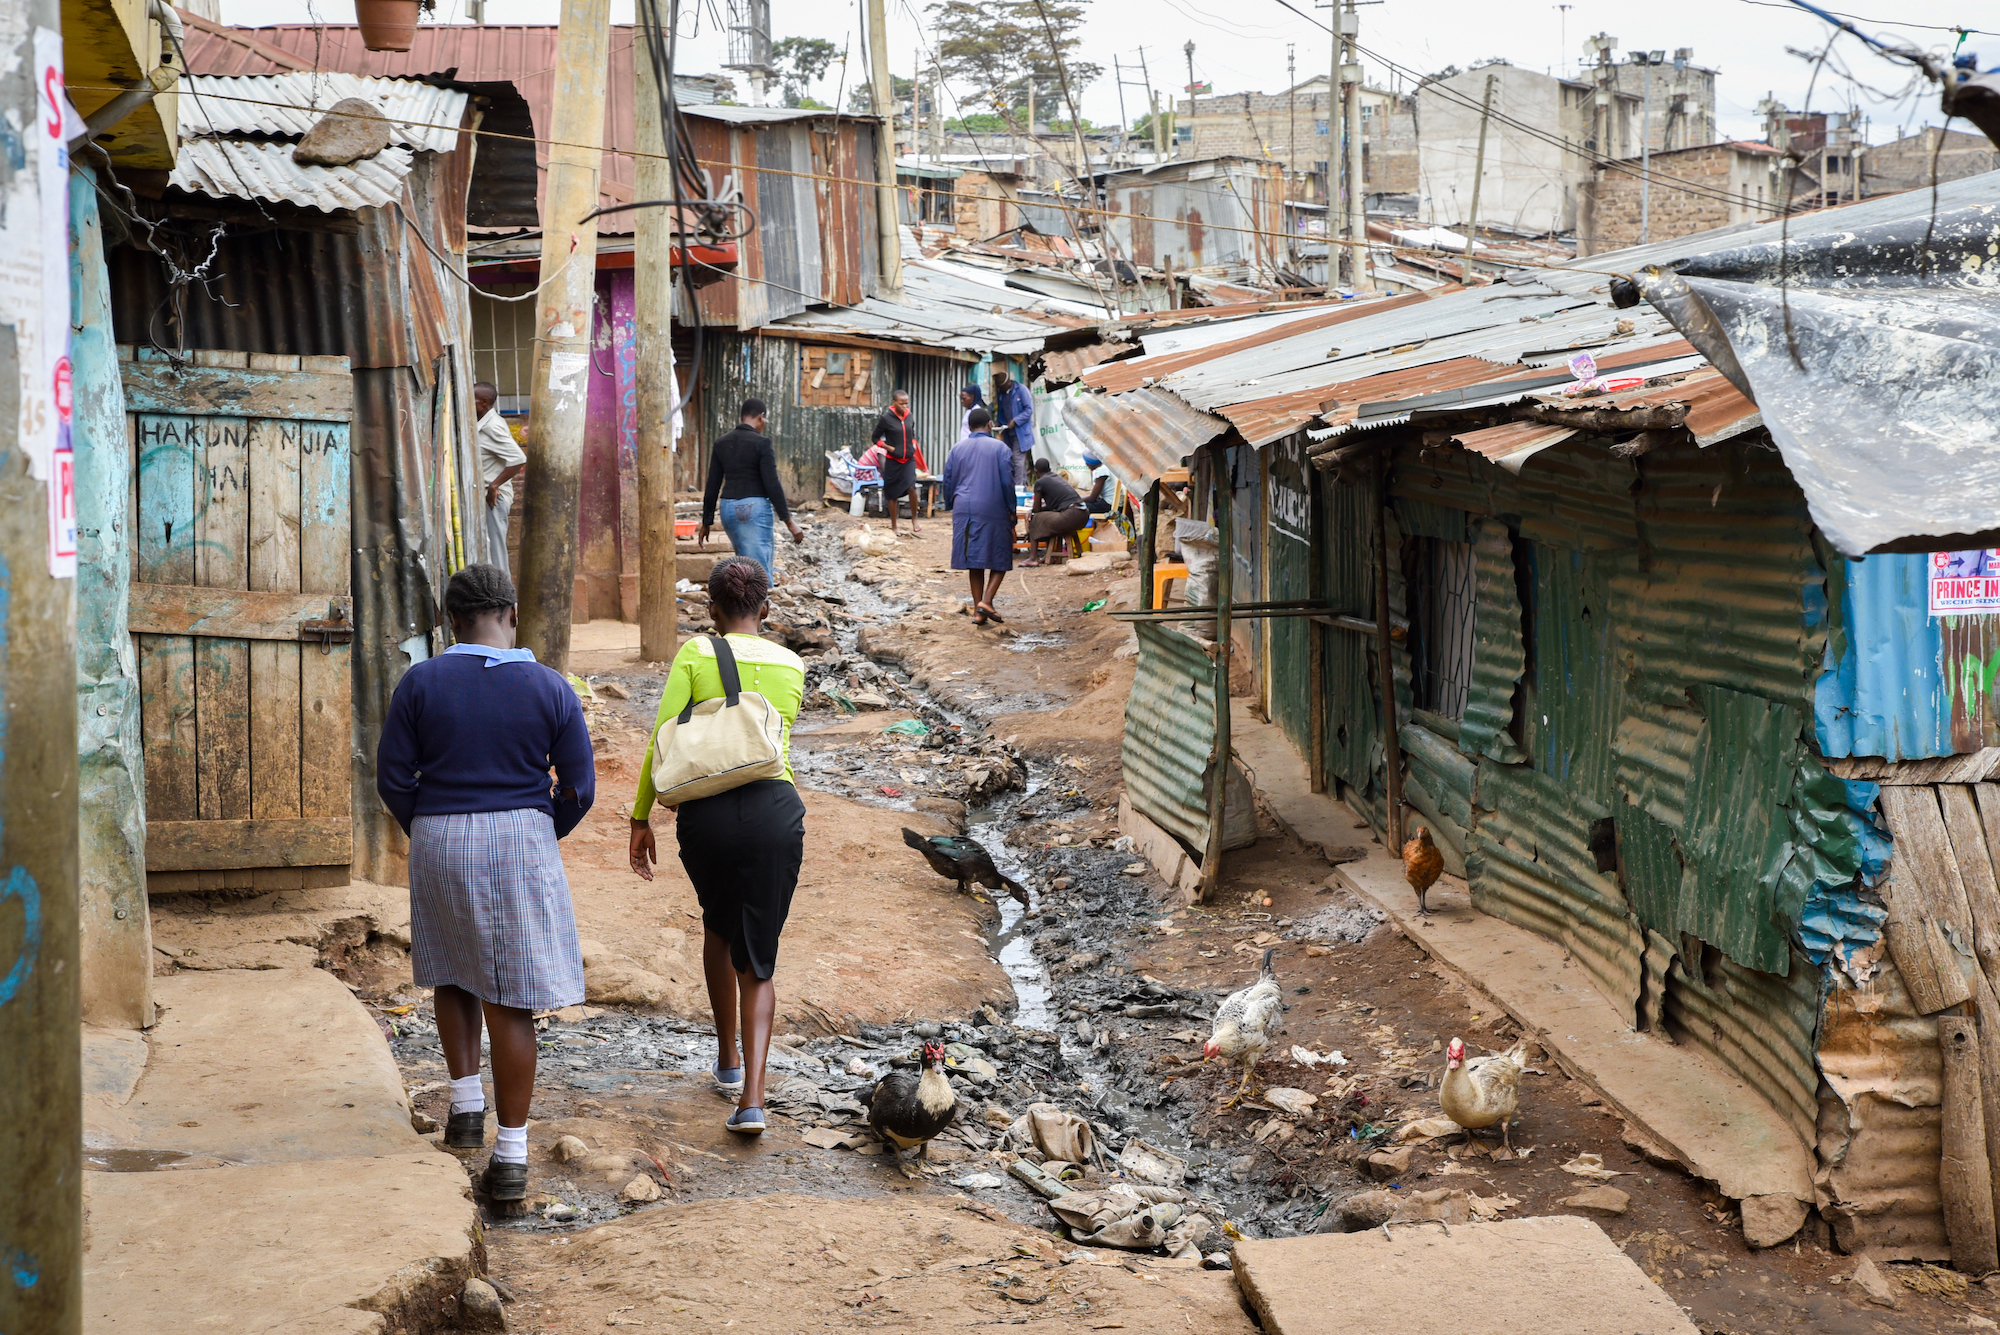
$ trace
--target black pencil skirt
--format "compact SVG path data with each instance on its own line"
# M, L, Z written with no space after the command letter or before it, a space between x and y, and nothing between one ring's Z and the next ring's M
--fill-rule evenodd
M676 827L680 859L696 890L705 928L729 942L733 967L767 980L774 974L779 940L797 885L803 857L804 804L795 786L782 778L755 782L711 796L682 803L677 810Z

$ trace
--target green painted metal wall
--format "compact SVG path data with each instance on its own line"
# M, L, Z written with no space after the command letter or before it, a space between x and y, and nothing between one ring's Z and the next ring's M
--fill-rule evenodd
M1560 941L1636 1027L1664 1026L1753 1083L1811 1140L1817 1087L1812 1041L1819 974L1790 944L1806 885L1850 861L1851 831L1821 816L1823 776L1807 748L1814 675L1825 645L1824 581L1802 495L1775 455L1739 443L1663 448L1632 462L1574 443L1541 452L1516 475L1466 452L1417 451L1413 443L1394 460L1391 544L1406 533L1474 543L1476 586L1473 675L1463 721L1401 717L1409 801L1465 870L1479 908ZM1383 786L1370 638L1328 633L1327 767L1380 829ZM1372 616L1372 526L1366 489L1324 484L1320 549L1329 601L1358 615ZM1273 713L1285 717L1299 688L1274 679ZM1392 560L1391 612L1404 605L1400 562ZM1408 709L1406 657L1396 650L1400 708Z
M1272 601L1304 600L1314 595L1312 534L1318 492L1304 457L1301 437L1293 436L1271 446L1267 453L1269 540L1266 548L1269 596ZM1302 756L1311 754L1310 659L1312 638L1327 631L1304 618L1274 618L1268 621L1271 716Z

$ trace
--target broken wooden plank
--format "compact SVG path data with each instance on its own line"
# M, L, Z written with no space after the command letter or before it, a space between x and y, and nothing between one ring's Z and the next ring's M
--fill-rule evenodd
M265 867L314 866L349 863L352 855L352 825L346 816L273 820L213 819L147 822L147 864L149 871L202 871Z
M1988 982L2000 989L2000 885L1996 880L1985 832L1972 788L1962 785L1940 785L1937 790L1952 855L1970 910L1973 948Z
M1979 1041L1973 1022L1963 1017L1942 1015L1937 1021L1944 1066L1940 1190L1954 1268L1967 1275L1989 1274L2000 1261L2000 1243L1996 1243L1996 1220L1985 1134L1980 1075Z
M353 415L353 379L349 373L311 370L272 371L191 365L177 370L167 363L130 362L120 367L129 411L187 413L209 418L219 415L347 423Z
M328 617L330 609L336 609L344 619L353 621L351 597L292 589L258 590L195 587L190 585L136 582L131 585L130 608L132 634L172 634L299 643L301 621Z

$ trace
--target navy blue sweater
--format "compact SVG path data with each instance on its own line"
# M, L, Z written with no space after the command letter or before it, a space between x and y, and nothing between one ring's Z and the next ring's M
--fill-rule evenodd
M448 653L414 665L403 677L392 698L377 753L377 788L384 805L407 833L415 816L536 809L552 815L558 839L572 831L594 802L595 774L592 743L576 695L562 675L539 663L502 663L489 667L483 657ZM558 801L551 790L574 789L575 799Z

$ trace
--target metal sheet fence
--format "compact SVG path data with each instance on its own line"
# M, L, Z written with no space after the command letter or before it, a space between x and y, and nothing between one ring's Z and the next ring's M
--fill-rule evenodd
M1214 762L1215 702L1212 661L1204 645L1171 625L1136 623L1139 650L1133 685L1126 709L1122 761L1127 793L1135 808L1198 852L1207 848L1209 824L1207 793L1208 774Z

